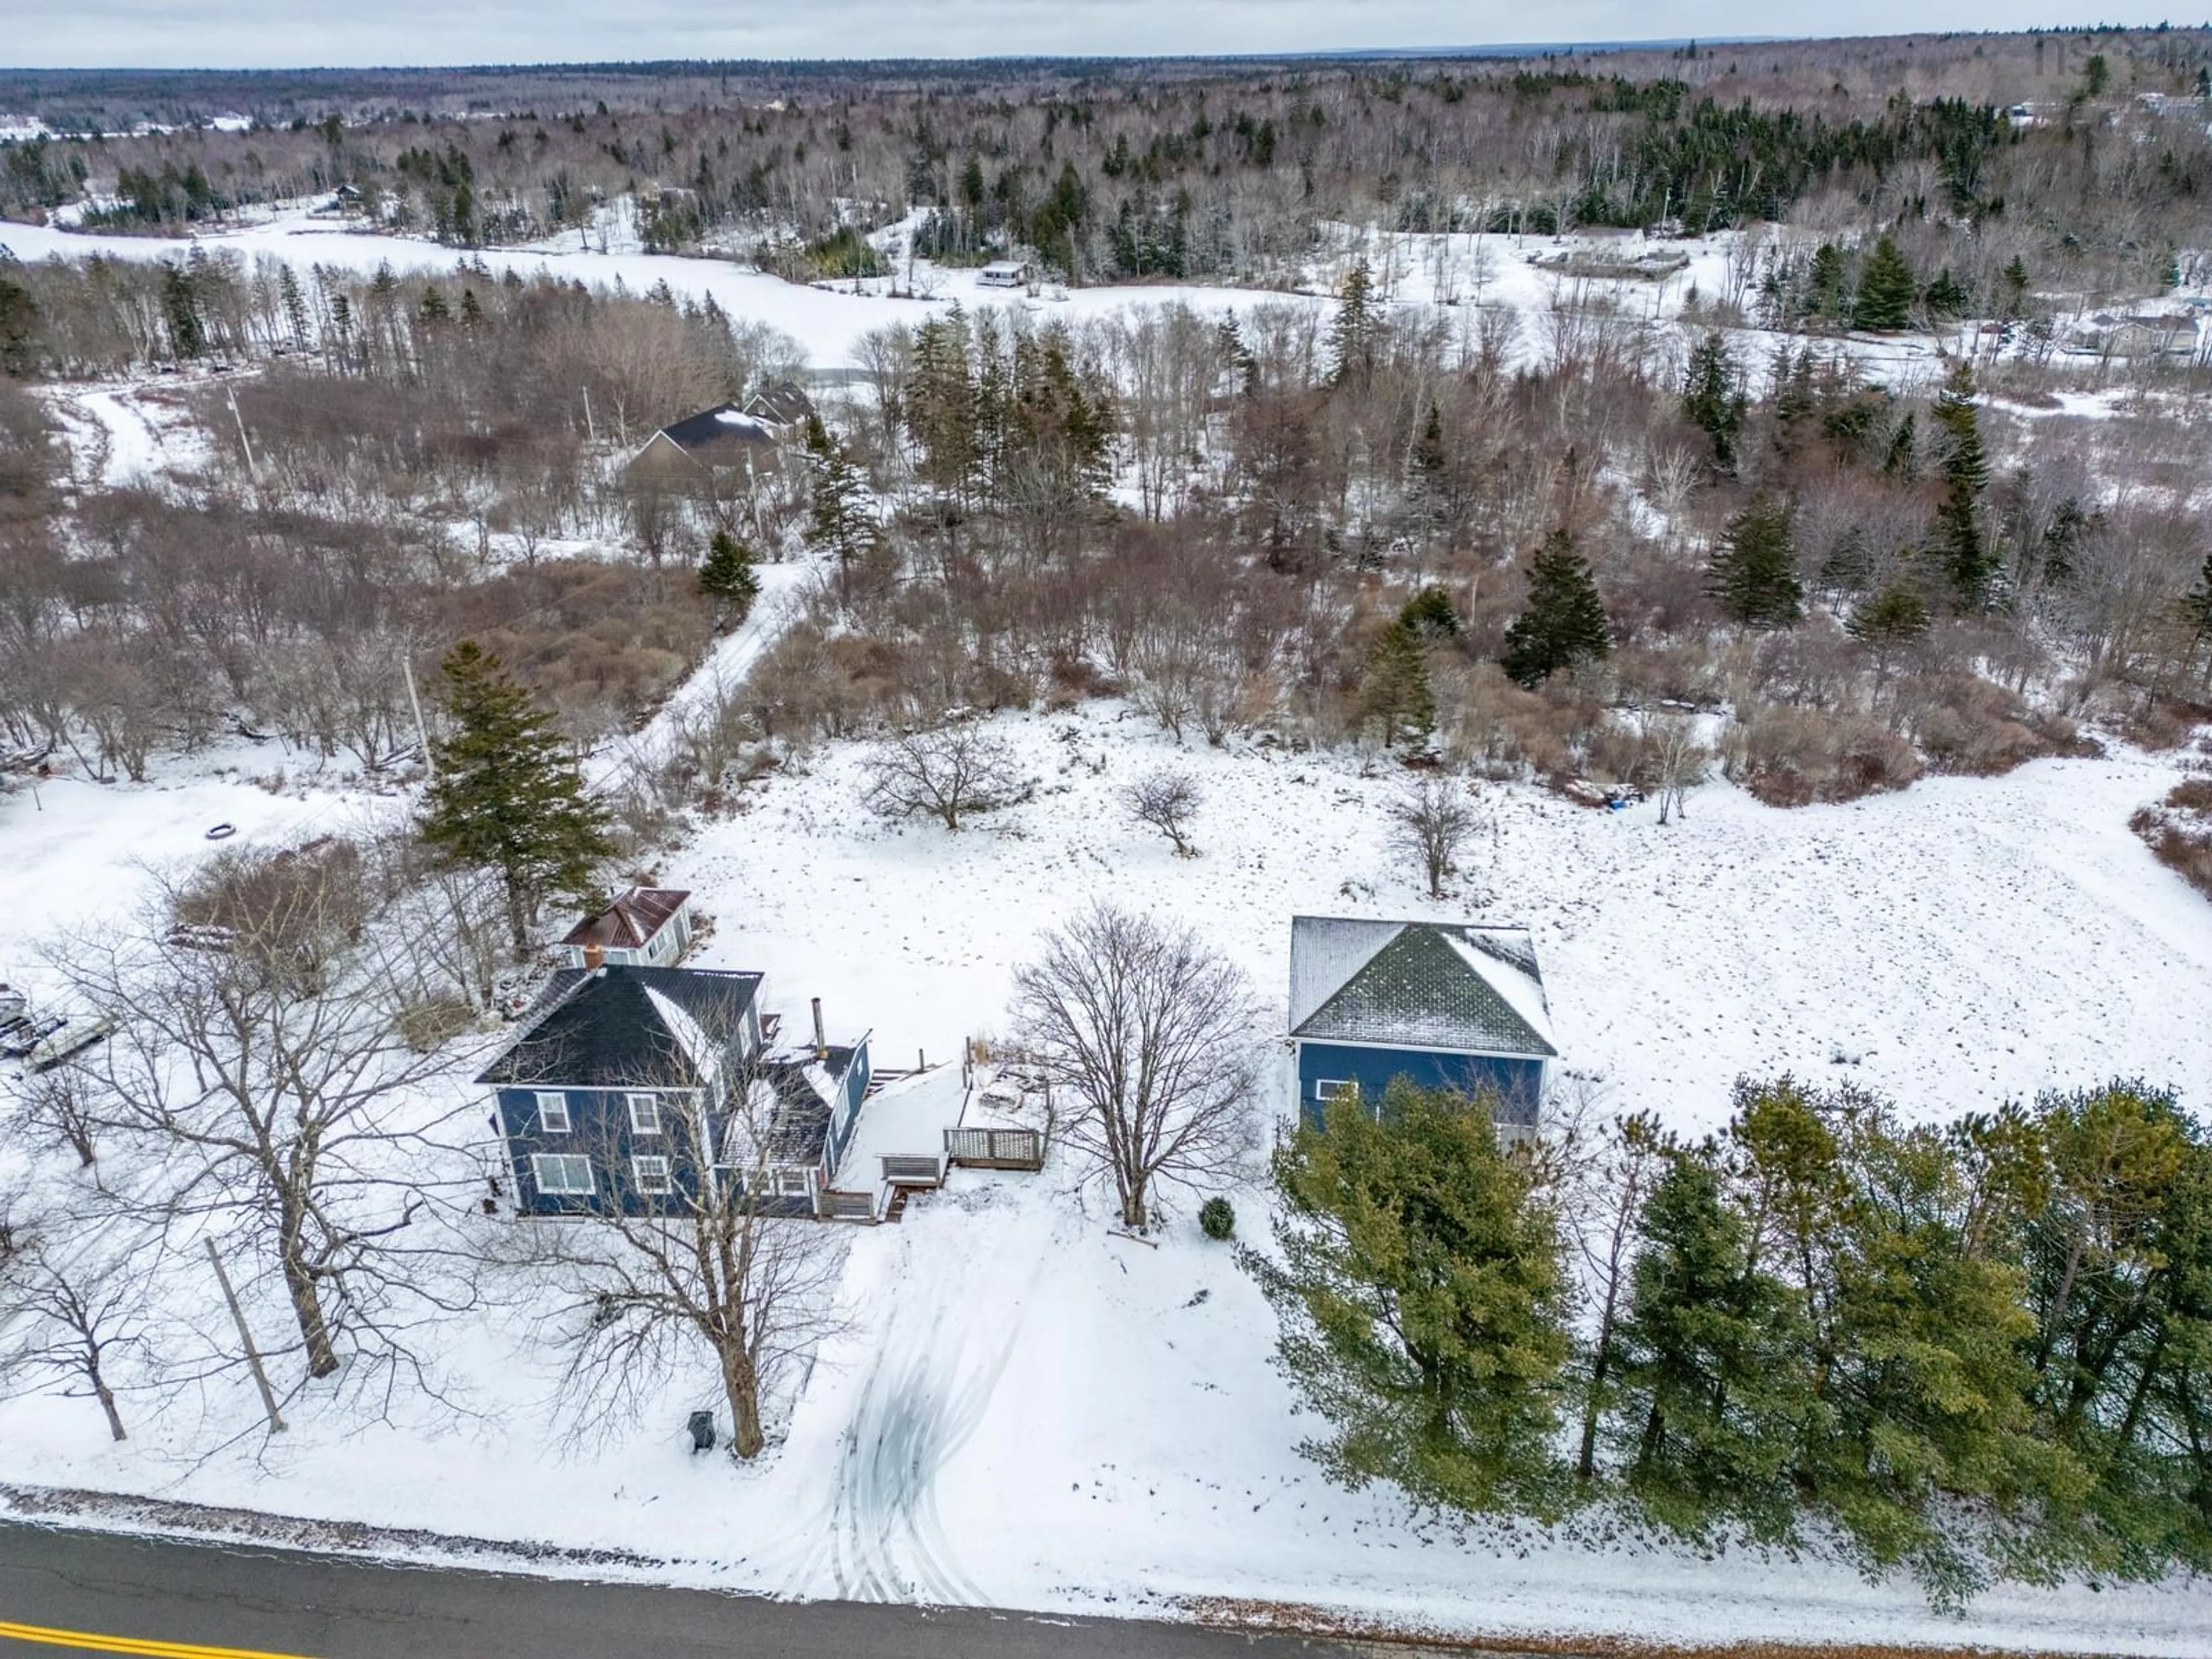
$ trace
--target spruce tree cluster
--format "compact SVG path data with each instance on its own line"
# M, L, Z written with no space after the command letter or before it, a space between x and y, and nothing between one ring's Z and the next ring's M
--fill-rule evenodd
M1364 721L1375 729L1386 746L1419 749L1427 744L1437 728L1437 706L1431 674L1428 641L1422 632L1401 620L1392 622L1382 630L1370 653L1360 688Z
M1749 404L1741 374L1728 352L1724 339L1718 331L1711 331L1693 347L1686 374L1682 398L1685 417L1707 435L1713 447L1715 465L1723 471L1732 471L1736 465L1738 440Z
M1509 678L1524 687L1534 687L1557 672L1569 672L1584 662L1604 658L1611 651L1611 632L1589 565L1576 548L1566 530L1551 532L1531 562L1527 605L1508 627L1501 664Z
M519 958L528 951L531 925L544 898L556 894L586 904L595 896L598 870L615 853L605 809L588 793L569 745L526 686L506 675L497 657L464 640L442 661L448 733L434 745L436 775L425 793L421 836L460 864L496 869L505 885L514 948Z

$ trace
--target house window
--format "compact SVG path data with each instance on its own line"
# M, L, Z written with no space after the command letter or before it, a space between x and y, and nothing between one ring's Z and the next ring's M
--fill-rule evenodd
M566 1094L557 1091L540 1091L534 1095L540 1133L550 1134L564 1134L570 1132L571 1121Z
M638 1194L647 1195L665 1195L675 1191L670 1173L669 1160L665 1156L641 1156L632 1158L634 1184Z
M805 1197L809 1195L811 1190L807 1170L799 1168L779 1167L775 1172L777 1189L780 1195L789 1197Z
M635 1134L644 1136L657 1136L661 1133L660 1104L657 1097L648 1093L630 1093L626 1097L631 1127Z
M1315 1087L1316 1097L1324 1103L1343 1100L1357 1103L1360 1095L1359 1085L1356 1079L1317 1079Z
M591 1196L595 1190L591 1159L586 1156L573 1154L534 1154L532 1158L533 1178L540 1194L550 1196Z

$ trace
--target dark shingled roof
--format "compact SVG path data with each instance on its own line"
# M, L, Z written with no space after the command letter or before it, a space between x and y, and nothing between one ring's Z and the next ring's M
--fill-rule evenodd
M772 446L775 441L775 434L769 423L733 403L726 403L665 426L659 433L688 453L695 453L726 445Z
M1557 1056L1532 939L1524 931L1461 925L1302 917L1293 919L1291 1035L1300 1038L1547 1059Z
M613 965L591 969L564 969L554 975L520 1037L476 1079L484 1085L543 1085L585 1088L706 1087L744 1021L763 976L756 973ZM698 1053L702 1037L712 1052Z

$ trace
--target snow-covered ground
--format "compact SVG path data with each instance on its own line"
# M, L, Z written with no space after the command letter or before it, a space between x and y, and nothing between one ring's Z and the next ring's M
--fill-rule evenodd
M166 1418L127 1397L135 1438L113 1447L88 1402L43 1397L0 1406L0 1477L659 1557L650 1574L732 1589L1094 1610L1174 1610L1213 1596L1285 1601L1460 1630L1954 1642L2171 1656L2202 1654L2212 1587L2005 1588L1944 1621L1905 1581L1869 1585L1832 1562L1697 1559L1674 1549L1415 1525L1386 1491L1335 1491L1297 1452L1304 1425L1270 1362L1272 1317L1229 1255L1179 1216L1156 1246L1119 1238L1057 1165L1037 1176L961 1173L895 1226L850 1231L844 1292L852 1323L810 1366L773 1454L752 1469L687 1455L684 1415L714 1395L707 1368L669 1377L657 1408L579 1443L550 1414L553 1359L532 1351L519 1315L460 1321L442 1356L478 1414L453 1420L406 1407L392 1425L298 1402L290 1434L203 1459L214 1430L252 1420L244 1388ZM1279 1018L1291 914L1479 916L1534 927L1567 1062L1610 1106L1648 1108L1685 1129L1719 1123L1735 1074L1784 1068L1870 1084L1929 1117L2124 1071L2173 1083L2201 1110L2212 1095L2212 912L2127 833L2126 813L2169 785L2170 763L2122 750L2104 759L2042 762L1998 781L1929 780L1899 795L1783 813L1718 782L1692 794L1687 820L1662 830L1648 807L1598 814L1521 787L1486 789L1497 825L1451 901L1425 902L1382 827L1392 769L1249 744L1178 750L1134 713L1097 705L994 721L1039 782L1036 797L960 833L878 823L860 805L866 751L835 744L752 793L746 811L703 829L665 870L720 919L702 962L766 969L773 1005L797 1021L819 994L838 1033L872 1025L883 1064L946 1059L1000 1022L1011 971L1053 922L1099 894L1188 921L1245 966ZM0 894L20 938L127 898L133 858L191 856L216 818L276 836L343 807L205 776L175 788L49 785L44 816L21 797L0 804ZM1206 789L1192 860L1126 818L1115 793L1146 767L1174 762ZM1258 1162L1277 1079L1235 1199L1247 1234L1265 1228ZM757 646L750 631L726 647L734 668Z

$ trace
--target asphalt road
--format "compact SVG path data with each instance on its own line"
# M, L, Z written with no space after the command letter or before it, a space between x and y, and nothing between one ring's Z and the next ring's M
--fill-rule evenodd
M0 1659L25 1659L70 1650L173 1659L235 1659L241 1652L319 1659L1325 1659L1357 1651L1343 1644L1153 1623L845 1602L781 1603L698 1591L395 1566L299 1553L58 1530L0 1522Z

